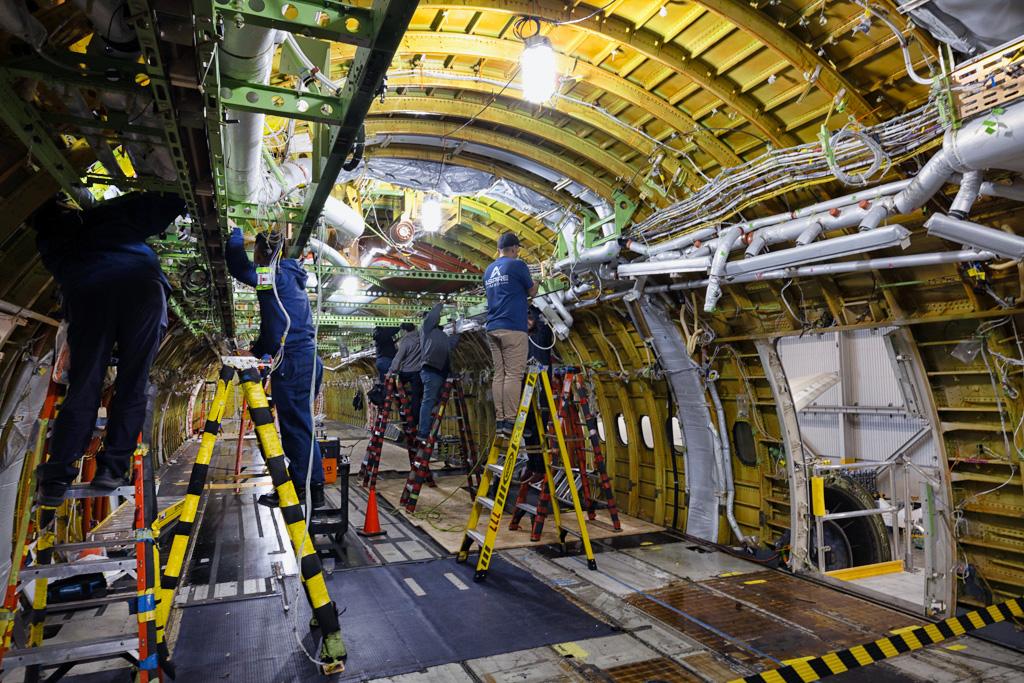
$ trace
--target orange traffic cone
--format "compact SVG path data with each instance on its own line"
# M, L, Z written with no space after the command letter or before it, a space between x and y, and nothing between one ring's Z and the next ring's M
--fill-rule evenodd
M363 529L357 529L357 533L362 536L369 537L384 535L388 532L381 529L378 516L378 510L376 492L375 486L369 489L369 495Z

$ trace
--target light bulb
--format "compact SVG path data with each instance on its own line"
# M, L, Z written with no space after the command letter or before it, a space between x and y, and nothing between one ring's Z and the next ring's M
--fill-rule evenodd
M433 195L428 195L423 202L421 208L420 222L424 231L432 233L440 231L442 223L442 211L439 199Z
M658 12L659 16L663 17L667 16L667 6L663 5L664 6L661 6Z
M549 40L543 36L535 35L525 40L525 48L520 56L521 78L524 98L528 101L534 103L543 103L550 99L555 93L557 86L557 79L555 53Z
M359 279L355 276L350 275L343 279L341 287L343 293L347 296L353 296L359 291Z

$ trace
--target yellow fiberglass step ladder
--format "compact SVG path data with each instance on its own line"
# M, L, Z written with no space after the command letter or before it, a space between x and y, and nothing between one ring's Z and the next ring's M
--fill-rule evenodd
M523 391L511 435L508 440L503 462L499 464L504 438L496 435L490 449L468 520L462 545L457 557L459 563L467 562L472 545L476 543L480 548L474 579L479 582L486 579L523 438L524 426L533 406L533 413L540 429L541 424L539 400L545 400L550 415L558 415L546 368L531 361L528 367ZM545 472L545 482L553 502L552 511L564 550L564 540L567 534L578 535L582 542L589 569L596 571L597 567L586 523L586 517L576 487L569 487L579 532L563 526L555 491L549 452L546 447L542 450ZM552 420L561 465L568 471L572 470L565 441L558 420ZM487 529L482 533L476 529L482 512L486 507L490 512ZM542 384L543 397L537 397L535 392L538 381ZM494 474L500 475L495 485ZM493 498L488 496L494 487Z

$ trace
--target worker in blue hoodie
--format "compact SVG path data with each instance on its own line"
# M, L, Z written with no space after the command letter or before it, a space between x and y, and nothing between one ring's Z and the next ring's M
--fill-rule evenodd
M105 374L116 346L117 375L109 408L103 448L97 455L97 471L92 481L94 487L108 490L127 484L131 459L145 419L148 377L167 323L166 295L171 291L156 254L145 240L167 230L174 219L186 211L185 202L176 195L157 193L130 193L82 211L61 204L56 198L39 209L31 219L42 261L60 285L68 328L70 362L68 391L54 426L49 458L37 471L40 504L57 506L79 471L76 462L82 457L95 427Z
M239 281L256 289L260 312L260 332L250 350L257 357L275 357L271 379L274 402L280 427L282 445L290 467L290 474L301 503L305 501L307 475L311 467L310 488L313 508L324 507L324 475L320 447L314 436L312 400L319 391L323 370L322 362L316 355L315 331L306 286L307 274L298 260L281 258L284 249L283 238L277 233L258 233L252 261L248 259L242 230L235 228L229 237L225 256L229 271ZM258 503L270 507L280 506L277 490L259 497Z

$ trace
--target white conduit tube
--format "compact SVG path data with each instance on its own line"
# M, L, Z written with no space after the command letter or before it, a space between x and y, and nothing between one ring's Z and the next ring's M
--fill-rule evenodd
M724 478L722 482L725 494L725 507L727 519L730 527L742 545L747 545L749 539L742 532L735 517L735 492L732 465L732 457L729 442L728 431L723 407L714 380L708 380L707 385L716 413L718 424L718 431L717 440L720 444L720 472Z
M1019 181L1015 181L1009 184L995 183L986 181L981 184L980 191L980 195L999 197L1024 202L1024 182Z
M928 234L970 246L976 249L989 251L1002 257L1016 260L1024 257L1024 237L941 214L933 214L925 224Z
M737 226L732 226L725 231L719 239L720 246L716 251L709 270L709 283L705 298L704 308L705 312L712 312L721 296L721 290L720 281L725 271L729 255L733 247L743 234L743 230Z
M741 283L757 281L844 274L874 270L887 270L973 261L988 261L996 258L996 254L988 251L968 250L955 251L905 256L886 257L857 261L811 265L740 275L729 279L729 283ZM644 289L645 295L671 291L699 289L707 286L709 280L703 279L669 285L649 286Z
M963 174L959 189L952 203L949 215L956 218L965 219L968 215L973 205L979 197L984 174L980 171L974 170Z

